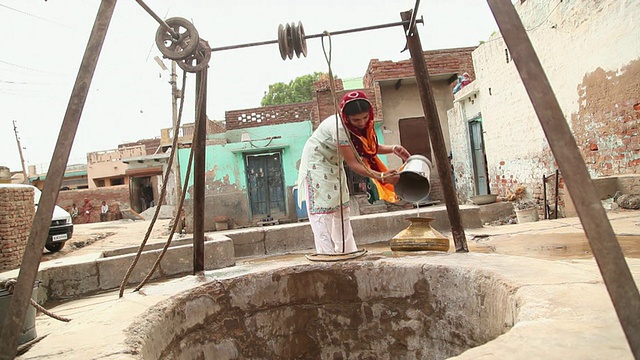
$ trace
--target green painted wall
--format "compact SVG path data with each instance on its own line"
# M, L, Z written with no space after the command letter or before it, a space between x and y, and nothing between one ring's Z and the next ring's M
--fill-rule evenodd
M226 138L229 143L222 145L207 145L206 150L206 172L215 171L215 179L235 186L242 191L246 190L245 162L244 157L248 153L282 152L282 156L285 186L294 186L298 174L296 165L301 155L304 144L312 132L312 125L310 121L272 125L236 130L230 130L222 134L209 134L207 140ZM184 185L190 149L180 149L178 154L182 182ZM241 135L245 132L249 134L252 142L241 142ZM193 168L189 181L189 187L193 185ZM281 138L273 139L267 139L278 136ZM188 192L186 198L191 197Z
M215 171L215 180L220 180L235 186L242 191L246 190L245 162L244 158L245 154L282 151L282 156L285 186L294 186L298 176L297 163L301 156L303 147L312 132L312 125L310 121L266 126L236 130L230 130L222 134L208 134L208 140L226 138L229 143L222 145L210 145L206 147L206 172ZM190 149L180 149L178 153L182 185L184 184ZM382 123L375 123L375 129L380 143L384 145L384 135L382 131ZM241 136L245 131L253 141L249 142L241 142ZM384 163L388 164L386 155L379 156ZM189 186L193 186L193 169L189 181ZM279 139L265 140L258 140L279 136ZM187 193L186 198L190 198L191 194Z

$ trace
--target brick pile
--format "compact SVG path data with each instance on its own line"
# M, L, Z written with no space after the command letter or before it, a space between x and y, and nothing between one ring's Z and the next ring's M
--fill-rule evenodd
M28 187L18 187L16 188L0 188L0 271L11 270L19 267L24 253L35 211L33 189Z

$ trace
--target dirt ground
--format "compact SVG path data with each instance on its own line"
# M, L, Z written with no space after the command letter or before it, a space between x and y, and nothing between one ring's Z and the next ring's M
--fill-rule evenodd
M588 242L578 218L564 218L566 219L548 220L524 224L513 224L486 226L481 229L465 229L469 250L473 252L492 253L540 258L550 260L589 258L593 256ZM42 262L68 256L75 256L133 246L140 246L151 224L151 220L118 220L107 222L75 225L73 238L67 242L64 248L57 253L43 252ZM640 257L640 211L634 211L617 211L608 213L610 222L617 236L626 257ZM166 242L170 231L171 219L157 219L147 243ZM384 247L388 244L377 244ZM450 234L444 234L450 238Z
M66 242L65 246L58 253L51 253L46 250L43 253L42 261L46 261L68 256L82 255L95 252L99 252L132 246L138 246L142 243L151 223L151 220L139 220L135 221L127 219L122 220L74 225L74 232L72 238ZM157 219L147 242L147 243L160 242L166 241L170 232L171 219Z

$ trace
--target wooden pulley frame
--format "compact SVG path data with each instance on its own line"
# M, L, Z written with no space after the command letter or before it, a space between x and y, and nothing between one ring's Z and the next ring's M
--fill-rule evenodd
M278 28L278 43L281 57L283 60L292 59L294 54L299 58L301 54L306 57L307 55L307 49L305 33L301 22L299 20L298 24L292 23L284 25L280 24Z
M194 25L186 19L179 17L166 19L166 24L178 35L177 39L173 37L171 33L165 27L160 26L156 33L156 44L162 54L167 58L174 60L182 60L192 55L196 50L199 44L199 35Z
M197 47L193 54L188 57L181 60L177 61L178 66L185 71L193 73L197 72L205 68L208 64L211 58L211 49L207 41L200 39Z

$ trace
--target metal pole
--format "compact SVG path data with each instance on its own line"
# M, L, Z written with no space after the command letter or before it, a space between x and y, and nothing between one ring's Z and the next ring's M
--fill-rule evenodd
M19 339L25 316L30 300L44 246L46 242L54 208L70 152L99 56L117 0L102 0L78 73L70 98L50 164L39 205L34 218L14 291L0 335L0 359L14 359Z
M554 215L555 219L558 219L558 207L559 193L558 195L559 189L559 171L560 170L556 169L555 174L555 187L554 200L555 198L554 205Z
M194 137L193 141L194 161L193 210L194 233L193 234L193 260L194 274L204 271L204 225L205 193L206 137L207 127L206 102L207 67L196 73L196 120Z
M542 177L543 185L543 202L544 210L543 208L544 219L548 219L550 218L549 211L549 207L547 201L547 196L546 177L543 173Z
M403 25L405 26L410 23L410 20L405 21L383 24L351 29L330 32L331 35L337 35L358 32L379 29ZM273 44L277 44L279 40L269 40L267 41L257 42L234 45L225 46L221 47L211 48L212 52L257 46ZM321 34L305 35L304 39L317 38L322 37L324 33L319 33ZM417 19L414 23L424 23L423 19Z
M428 71L417 28L411 35L407 36L407 46L410 52L419 92L435 158L438 173L444 194L448 216L451 224L452 234L457 252L468 252L468 248L462 223L455 190L453 183L451 169L438 114L432 88L430 83ZM411 19L412 11L407 11L400 14L403 20L409 20ZM408 21L405 27L405 32L408 33Z
M176 148L171 150L174 157L173 165L171 170L174 174L175 191L174 210L173 214L174 216L174 226L178 232L182 230L182 223L178 218L181 209L177 208L180 202L181 196L181 184L178 152L179 146L179 142L177 142ZM172 121L173 129L176 128L178 120L178 112L177 99L182 96L179 92L177 85L176 62L172 60L171 63L171 78L170 82L172 87Z
M30 184L29 180L25 165L24 157L23 156L22 147L19 138L17 130L16 121L14 120L13 122L14 132L16 140L20 158L23 174L23 183L26 184Z
M488 0L489 5L525 87L564 179L591 247L592 251L635 359L640 359L640 295L609 221L594 186L574 138L540 62L521 21L510 0Z
M149 7L141 0L136 0L137 3L150 15L166 30L171 34L174 39L179 39L179 35L164 21Z

